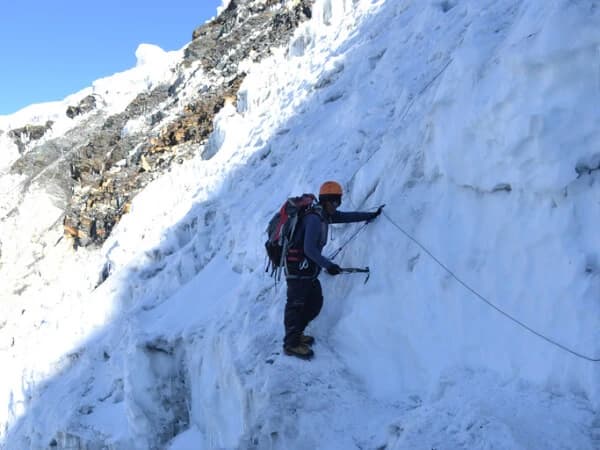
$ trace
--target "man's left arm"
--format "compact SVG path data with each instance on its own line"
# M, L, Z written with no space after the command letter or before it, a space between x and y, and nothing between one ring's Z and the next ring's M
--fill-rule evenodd
M331 223L349 223L373 220L381 214L383 207L383 205L373 212L357 212L359 211L352 212L336 211L331 217Z

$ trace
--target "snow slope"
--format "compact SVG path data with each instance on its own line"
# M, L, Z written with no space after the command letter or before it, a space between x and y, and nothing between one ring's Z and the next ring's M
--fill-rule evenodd
M338 1L316 0L312 19L300 27L290 45L259 65L249 63L236 108L228 106L219 114L211 142L213 159L189 161L153 183L136 200L101 251L75 255L59 248L47 264L69 264L68 271L49 282L48 293L21 323L9 323L17 345L2 347L3 375L2 448L217 449L564 449L600 449L600 240L597 233L600 213L600 9L595 1ZM325 308L309 329L317 339L315 360L307 363L280 354L285 289L264 274L263 236L267 220L287 195L314 191L326 179L340 180L345 189L342 210L367 209L386 203L385 214L347 245L335 261L344 266L370 266L372 273L367 285L361 276L323 277ZM359 225L334 226L328 254L345 242ZM539 333L580 355L575 355L535 335L485 303L484 299ZM110 270L109 278L92 291L102 266Z

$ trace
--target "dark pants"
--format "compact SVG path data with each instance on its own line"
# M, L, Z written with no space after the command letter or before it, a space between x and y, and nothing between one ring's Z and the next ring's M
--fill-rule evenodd
M307 326L312 320L318 316L323 304L322 288L318 279L302 279L298 280L287 280L287 300L284 318L285 332L284 345L289 346L296 346L300 344L300 337Z

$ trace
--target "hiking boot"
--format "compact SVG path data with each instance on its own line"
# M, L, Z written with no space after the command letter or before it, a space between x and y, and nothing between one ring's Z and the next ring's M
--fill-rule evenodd
M315 340L315 339L313 336L301 334L300 340L301 344L304 344L308 346L312 346L314 344Z
M296 346L284 345L283 349L285 354L289 356L295 356L302 359L310 359L315 354L312 350L308 345L302 343Z

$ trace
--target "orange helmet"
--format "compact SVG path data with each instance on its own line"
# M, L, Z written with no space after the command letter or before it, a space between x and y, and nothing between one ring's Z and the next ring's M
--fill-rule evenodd
M340 184L334 181L325 181L321 186L319 192L319 196L327 195L331 195L340 196L344 193Z

